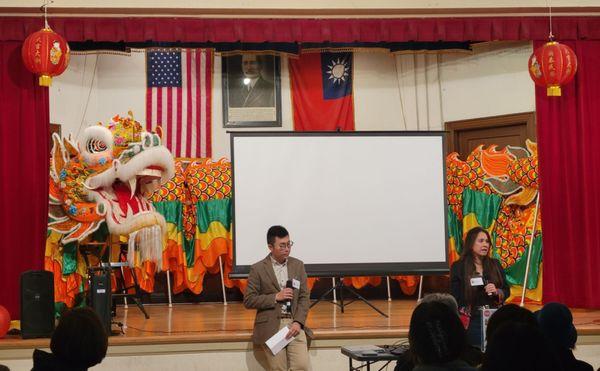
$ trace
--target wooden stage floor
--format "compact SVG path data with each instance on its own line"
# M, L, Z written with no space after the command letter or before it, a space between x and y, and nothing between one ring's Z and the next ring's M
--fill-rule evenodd
M124 324L124 334L109 337L109 345L129 345L226 342L246 342L250 340L255 312L251 310L246 310L240 302L225 304L220 303L184 304L175 304L171 309L166 305L145 305L150 317L147 321L137 307L130 305L127 310L119 305L115 320ZM390 318L385 318L361 302L355 302L345 308L345 313L341 313L340 308L329 302L321 302L311 309L307 322L308 326L314 331L316 340L339 339L402 338L407 336L410 317L417 302L406 300L397 300L393 301L375 300L373 304L387 314ZM580 336L600 335L600 310L573 309L574 322ZM49 339L32 339L24 340L14 336L0 339L0 350L49 347ZM536 310L540 307L530 306L530 310Z

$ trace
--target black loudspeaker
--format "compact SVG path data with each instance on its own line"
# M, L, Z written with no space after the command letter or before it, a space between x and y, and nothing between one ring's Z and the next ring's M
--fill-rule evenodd
M112 303L111 282L110 269L93 269L91 277L90 304L92 308L98 315L106 331L107 335L111 335L111 315Z
M50 337L54 330L55 321L54 318L54 297L53 276L52 272L46 271L37 271L32 270L21 273L20 281L21 329L22 338L29 338Z

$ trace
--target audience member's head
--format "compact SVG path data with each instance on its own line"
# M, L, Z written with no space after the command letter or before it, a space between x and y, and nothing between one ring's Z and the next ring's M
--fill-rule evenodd
M426 302L418 305L413 312L410 323L409 335L410 350L416 364L439 364L449 362L458 359L466 347L466 336L464 328L459 318L453 310L446 305L439 302Z
M0 371L10 371L10 370L7 366L3 365L0 365Z
M537 325L526 322L506 321L495 329L488 341L482 367L482 371L533 371L560 370L556 360L550 349L544 336Z
M64 313L56 329L53 334L50 345L53 354L63 362L72 366L83 368L89 368L101 362L106 355L108 343L108 338L104 328L97 314L91 308L76 308Z
M573 322L573 317L568 307L563 304L554 302L547 304L540 310L535 313L540 328L543 333L553 345L562 348L574 349L577 339L577 332Z
M426 295L421 299L419 303L438 302L446 305L454 312L459 315L458 309L458 305L456 300L451 294L445 293L431 293Z
M537 323L534 314L529 310L514 304L507 304L498 309L491 317L487 325L486 332L486 339L489 340L500 326L507 322L514 322L530 324L536 327Z

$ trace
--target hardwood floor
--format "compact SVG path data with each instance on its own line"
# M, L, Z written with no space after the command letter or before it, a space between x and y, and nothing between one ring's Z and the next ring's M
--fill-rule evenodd
M151 319L146 320L138 308L130 305L127 310L120 306L117 310L115 321L123 323L125 334L110 336L109 345L168 344L190 342L237 342L250 340L255 312L244 308L242 304L237 302L224 305L220 303L176 304L170 309L165 305L145 305ZM373 304L387 314L390 318L385 318L361 302L355 302L345 308L345 313L341 313L340 308L329 302L321 302L311 309L306 324L314 331L316 339L346 339L406 337L411 314L415 306L416 301L400 300L392 301L374 300ZM600 310L573 309L574 322L580 336L593 335L600 335ZM48 347L49 339L35 339L23 340L17 337L11 336L0 340L0 349L44 347ZM530 306L530 310L536 310L540 307Z

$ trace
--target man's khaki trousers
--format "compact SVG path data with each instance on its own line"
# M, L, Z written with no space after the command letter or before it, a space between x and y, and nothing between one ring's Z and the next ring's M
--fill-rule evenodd
M277 355L273 355L269 348L265 344L263 347L269 367L269 371L310 371L306 334L302 329L299 334L282 350ZM283 318L280 323L280 330L282 327L292 325L293 319Z

